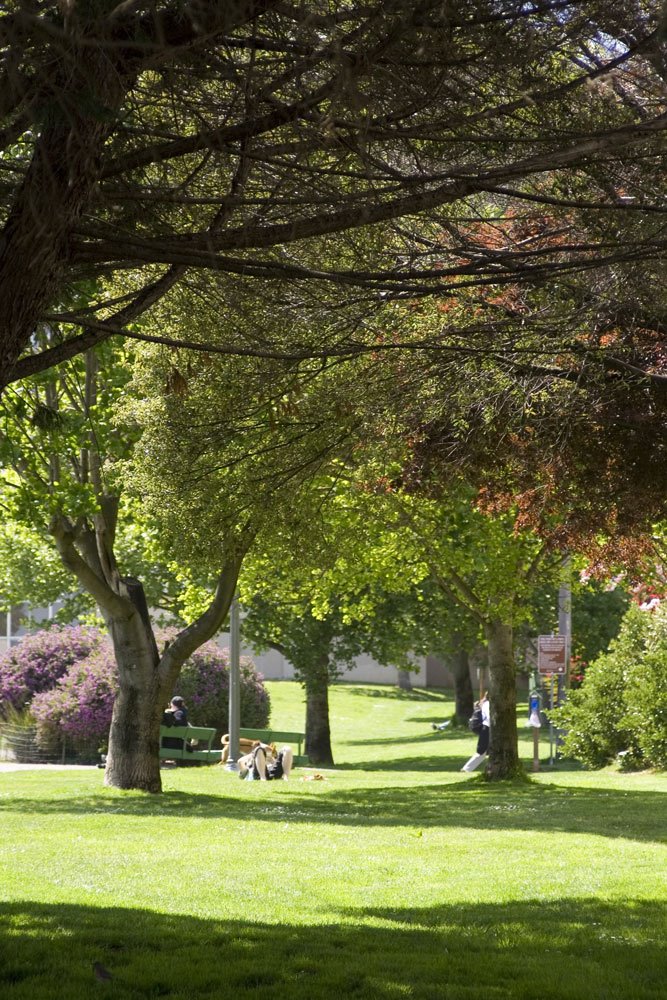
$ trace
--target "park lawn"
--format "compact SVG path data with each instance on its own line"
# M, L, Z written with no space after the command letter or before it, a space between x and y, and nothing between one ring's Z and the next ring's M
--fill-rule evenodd
M430 723L448 717L453 705L445 692L340 684L330 692L335 770L297 769L289 782L247 783L218 766L163 771L163 796L104 789L99 769L0 773L0 996L5 1000L87 997L270 1000L363 998L573 1000L647 1000L664 996L667 975L667 774L586 772L563 761L520 784L496 786L458 770L475 745L470 733L433 733ZM303 726L303 694L293 682L272 682L272 723L285 730ZM533 755L530 731L520 730L527 763ZM92 972L98 961L113 978L100 981Z

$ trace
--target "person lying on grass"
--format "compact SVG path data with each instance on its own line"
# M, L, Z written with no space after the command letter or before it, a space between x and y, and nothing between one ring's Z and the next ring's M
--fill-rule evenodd
M258 740L251 751L238 760L240 778L248 780L287 780L291 772L293 761L293 753L292 748L286 745L277 750L275 746L262 743Z

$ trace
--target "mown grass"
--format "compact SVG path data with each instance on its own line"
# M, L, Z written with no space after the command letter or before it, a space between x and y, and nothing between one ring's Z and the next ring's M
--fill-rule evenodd
M430 723L447 717L453 707L444 692L338 685L331 693L331 712L336 768L311 781L313 770L296 770L290 782L246 783L219 767L163 771L164 795L156 797L104 789L101 771L37 771L0 774L0 996L9 1000L92 997L245 998L264 1000L339 998L518 998L522 1000L647 1000L664 996L667 973L667 775L583 771L563 762L516 786L494 786L458 770L475 742L468 733L432 733ZM271 684L274 723L282 728L301 728L304 711L299 688L290 682ZM100 981L93 974L94 961L109 969L112 979ZM521 734L526 761L533 755L529 731Z

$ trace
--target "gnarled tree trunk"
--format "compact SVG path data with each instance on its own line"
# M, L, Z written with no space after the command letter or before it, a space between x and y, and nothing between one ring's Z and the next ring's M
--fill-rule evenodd
M159 669L160 660L152 633L146 629L139 612L135 611L127 618L107 619L107 625L112 639L119 677L119 691L114 704L109 740L104 784L114 787L159 792L161 787L159 751L159 729L163 710L172 692L166 690Z
M490 779L510 779L524 772L519 760L516 720L516 671L514 659L512 626L497 620L486 622L485 629L489 661L489 690L491 729L489 757L486 774Z
M108 627L118 668L120 689L114 704L104 784L119 788L161 792L159 749L159 731L162 714L182 666L188 657L221 628L233 598L243 553L230 553L219 576L216 590L208 609L194 622L182 630L160 655L157 648L142 585L136 579L119 577L113 553L117 504L114 499L105 497L93 531L90 527L76 527L63 516L55 516L50 527L64 564L76 575L80 584L98 603Z

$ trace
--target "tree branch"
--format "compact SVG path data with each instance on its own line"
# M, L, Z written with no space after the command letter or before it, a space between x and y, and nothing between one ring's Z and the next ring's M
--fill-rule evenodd
M29 355L18 360L15 364L7 384L11 383L48 369L90 349L97 346L118 333L118 327L136 318L162 298L177 282L185 272L185 267L181 265L172 265L160 279L144 287L127 306L113 315L110 319L91 324L90 320L83 318L79 325L86 327L85 332L76 337L67 339L60 344L39 353Z
M75 547L75 531L71 523L63 515L56 515L52 518L49 528L63 563L77 578L82 588L93 597L97 604L113 618L128 618L135 612L132 603L116 594L82 557Z
M180 632L176 638L166 649L162 655L159 668L161 678L165 682L176 675L181 666L194 651L211 638L220 630L227 616L235 591L244 553L236 552L227 558L219 575L213 599L206 611L195 621Z

